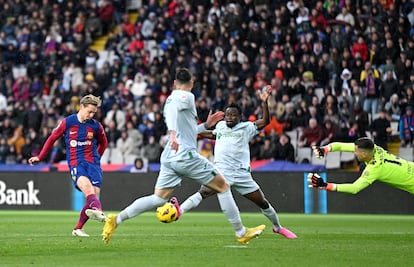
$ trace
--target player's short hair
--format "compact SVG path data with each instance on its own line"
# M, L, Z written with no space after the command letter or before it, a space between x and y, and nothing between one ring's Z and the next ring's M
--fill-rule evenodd
M374 148L374 142L370 139L366 137L361 137L363 138L360 138L355 141L355 145L358 146L359 149L369 150L373 150Z
M188 84L192 79L192 75L188 68L182 68L180 69L178 69L175 76L176 81L182 84Z
M90 105L99 106L101 105L101 101L100 97L92 95L93 94L88 94L81 98L80 103L81 105L85 106Z
M227 106L226 106L225 110L227 110L229 108L233 108L237 110L240 116L242 113L241 107L237 104L236 103L232 103L230 104Z

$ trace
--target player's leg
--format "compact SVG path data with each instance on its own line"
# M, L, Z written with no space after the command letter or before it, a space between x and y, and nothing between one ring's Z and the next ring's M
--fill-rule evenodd
M245 197L250 200L258 206L261 210L262 214L263 214L272 222L273 226L273 232L280 234L286 237L287 238L293 239L297 237L295 234L286 228L281 226L276 210L274 208L266 198L260 188L253 192L246 194L242 195Z
M117 219L117 224L119 224L126 220L134 217L139 215L144 212L154 209L166 203L171 196L173 189L155 189L154 194L147 196L141 197L137 199L118 214Z
M218 192L217 195L219 202L221 208L228 220L232 225L237 237L238 242L243 244L247 244L250 240L260 235L265 229L265 225L261 225L253 228L246 228L242 223L239 210L231 192L229 184L225 180L223 176L219 172L211 182L207 184L208 187Z
M151 195L138 198L128 206L119 213L118 215L114 214L109 214L106 219L102 234L104 243L108 244L116 228L120 224L124 221L139 215L146 211L152 210L159 206L165 204L168 200L172 193L173 189L164 189L162 190L155 190L156 192Z
M76 187L80 189L83 192L86 199L86 204L90 208L87 208L84 212L89 218L103 222L105 219L105 215L102 210L102 206L99 199L100 189L102 183L103 175L102 170L99 165L92 164L85 162L81 162L78 166L71 168L71 174L74 181Z
M106 219L102 234L104 243L108 244L111 238L113 233L119 224L144 212L153 209L166 203L171 196L173 191L176 186L180 184L181 180L169 166L162 164L155 188L154 193L151 195L138 198L132 203L124 209L117 215L113 214L109 214L107 219Z
M83 211L89 218L103 222L105 220L105 216L102 210L102 206L100 201L99 199L99 195L100 189L92 185L88 177L84 176L80 176L77 180L76 186L84 193L86 200L86 204L87 208Z
M209 188L203 185L201 185L200 190L195 193L189 197L181 204L180 209L181 215L186 212L192 209L197 207L202 201L208 197L216 194L216 192Z

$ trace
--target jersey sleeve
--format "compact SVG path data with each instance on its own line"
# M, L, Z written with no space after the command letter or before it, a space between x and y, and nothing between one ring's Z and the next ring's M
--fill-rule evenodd
M341 151L346 152L355 152L355 147L354 143L346 143L338 142L334 142L330 144L331 146L331 152L337 152Z
M38 156L39 160L42 160L49 152L53 146L56 141L65 133L66 125L66 118L59 122L59 123L56 128L52 131L51 135L49 136L45 142L41 151Z
M102 156L104 152L108 145L108 143L106 135L103 127L102 124L100 124L98 132L98 137L97 135L98 141L98 152L100 156Z
M256 124L256 122L249 122L248 125L247 130L248 138L250 139L252 138L259 133L259 130Z
M176 106L177 110L183 110L191 108L193 106L192 103L194 103L194 95L190 94L183 93L176 98L175 99L174 103Z
M360 177L351 184L337 184L337 192L347 193L352 194L356 194L369 186L376 181L377 174L375 169L374 169L369 166L367 166L362 173Z
M178 107L175 106L174 103L171 102L166 104L164 112L165 122L168 130L171 131L176 131L177 127L177 121L178 111Z

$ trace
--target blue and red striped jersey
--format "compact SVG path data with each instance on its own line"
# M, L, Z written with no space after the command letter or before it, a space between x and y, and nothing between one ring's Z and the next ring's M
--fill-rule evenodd
M64 136L66 147L66 156L69 167L77 166L80 162L84 161L96 164L100 164L100 159L108 144L104 129L101 123L93 119L89 120L84 123L79 122L76 113L63 119L53 131L46 141L38 157L40 160L45 157L53 146L53 145L60 137Z

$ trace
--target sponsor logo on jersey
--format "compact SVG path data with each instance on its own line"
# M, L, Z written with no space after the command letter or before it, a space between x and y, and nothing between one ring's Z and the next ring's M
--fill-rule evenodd
M238 138L242 137L242 133L234 132L222 132L224 133L220 133L217 135L217 139L224 138Z
M84 146L88 145L92 145L92 141L88 140L84 141L70 140L69 144L70 144L71 147Z

